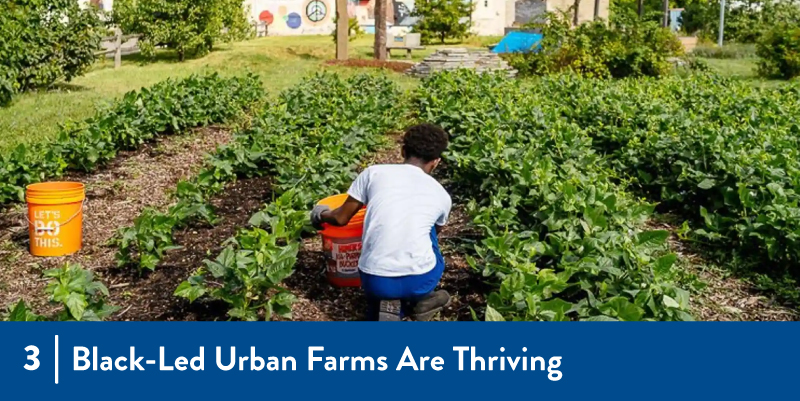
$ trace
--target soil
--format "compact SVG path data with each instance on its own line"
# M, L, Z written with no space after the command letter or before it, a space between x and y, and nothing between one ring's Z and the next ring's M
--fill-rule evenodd
M412 67L415 63L395 61L382 61L370 59L351 59L347 60L330 60L326 61L327 65L357 68L372 68L387 69L399 73L403 73Z
M668 240L670 247L682 263L678 267L695 276L706 285L703 289L693 292L690 299L690 304L696 319L704 321L789 321L800 320L800 316L796 310L784 307L765 295L746 281L727 274L723 269L714 267L700 256L686 243L681 240L674 234L678 228L664 222L650 222L647 228L669 230L672 234Z
M172 200L171 194L179 180L194 175L202 164L204 155L232 138L229 132L217 127L206 127L185 135L160 137L156 142L145 145L136 151L123 152L101 171L90 174L71 174L63 179L82 182L86 185L87 198L84 213L84 237L82 250L70 256L53 258L37 258L28 254L28 234L24 218L25 206L21 205L0 214L0 305L7 305L21 298L33 306L36 311L43 314L51 314L55 307L49 304L44 289L48 280L40 278L43 270L62 266L65 262L78 263L90 270L110 288L110 303L121 308L111 320L162 320L171 318L175 310L183 306L172 294L176 286L198 267L207 250L217 246L249 218L251 211L258 209L270 186L267 179L240 180L225 191L225 197L215 201L222 223L214 228L195 228L177 234L178 243L186 247L168 255L162 267L154 273L140 276L138 272L116 269L114 259L115 247L109 243L118 229L130 225L146 206L164 210ZM188 314L184 318L189 319L195 316Z

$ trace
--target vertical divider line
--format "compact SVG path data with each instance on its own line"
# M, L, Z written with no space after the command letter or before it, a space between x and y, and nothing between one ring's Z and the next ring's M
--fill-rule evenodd
M55 335L55 384L59 384L58 375L59 371L58 360L59 354L58 339L58 335Z

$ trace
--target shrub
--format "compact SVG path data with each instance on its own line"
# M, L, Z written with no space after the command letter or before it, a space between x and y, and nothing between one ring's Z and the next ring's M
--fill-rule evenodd
M788 79L800 76L800 29L797 25L793 25L783 23L777 25L764 34L764 35L757 45L757 55L761 58L758 62L758 71L761 76Z
M546 22L532 25L542 30L543 38L539 51L508 56L509 63L524 75L538 75L567 70L571 70L583 75L593 77L663 76L672 70L672 64L666 59L683 54L682 46L674 34L652 21L642 21L624 14L617 16L607 25L602 20L583 24L573 29L569 15L565 13L550 13Z
M242 1L236 0L213 0L201 2L189 0L118 0L114 5L113 19L125 33L137 33L142 35L139 44L143 54L147 56L153 56L157 46L165 46L176 51L180 61L184 61L187 52L197 56L211 51L216 43L242 39L250 35L250 28Z
M417 0L412 15L421 18L413 27L413 32L420 33L422 42L428 44L434 39L438 39L442 43L449 38L461 40L468 35L471 27L471 15L475 7L474 3L461 0Z
M31 0L0 0L0 30L3 36L0 40L0 105L9 103L14 93L39 87L46 87L61 79L69 80L84 73L95 59L94 53L98 47L101 33L100 21L94 9L81 9L76 1L68 0L39 1Z
M348 20L348 41L353 41L360 38L365 35L365 31L361 27L359 22L357 18L353 17ZM337 40L337 30L334 29L332 33L331 32L332 39L336 44ZM336 18L334 18L333 22L336 23Z

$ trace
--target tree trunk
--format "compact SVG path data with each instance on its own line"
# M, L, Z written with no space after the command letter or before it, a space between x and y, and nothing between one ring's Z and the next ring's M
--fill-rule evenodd
M387 38L387 0L375 0L375 8L374 12L375 16L375 32L374 55L375 59L383 61L387 59L387 52L386 48Z
M644 15L644 5L643 1L645 0L638 0L638 15L640 19L642 19Z
M669 27L670 23L669 0L663 0L663 26L665 27Z
M336 0L336 7L337 28L336 36L337 39L336 44L336 55L338 60L348 60L349 23L349 15L347 11L347 0Z
M581 0L574 0L573 7L574 14L573 17L573 26L578 26L579 22L579 9Z
M177 51L178 57L179 62L184 62L185 60L185 51L182 49L180 49Z
M601 1L599 0L595 0L594 9L594 19L595 21L599 19L600 9L600 5Z

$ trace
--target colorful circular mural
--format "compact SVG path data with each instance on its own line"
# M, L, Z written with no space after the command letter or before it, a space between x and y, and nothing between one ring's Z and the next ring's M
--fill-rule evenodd
M270 11L266 10L263 10L259 15L259 21L265 22L267 25L271 25L274 21L274 16Z
M305 10L307 18L313 23L317 23L322 21L326 18L328 13L328 9L327 4L322 1L318 0L313 0L307 3Z
M302 24L302 20L301 16L297 13L295 12L291 12L286 18L286 23L289 28L295 29L299 28Z

